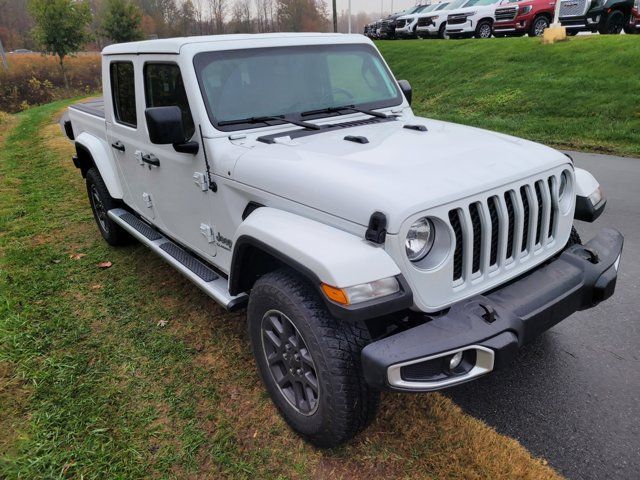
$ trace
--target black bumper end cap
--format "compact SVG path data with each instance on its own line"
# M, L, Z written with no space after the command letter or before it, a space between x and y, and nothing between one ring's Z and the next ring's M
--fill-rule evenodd
M590 223L595 221L604 212L606 205L606 199L603 198L597 205L593 205L588 197L577 196L574 217L577 220L588 222Z

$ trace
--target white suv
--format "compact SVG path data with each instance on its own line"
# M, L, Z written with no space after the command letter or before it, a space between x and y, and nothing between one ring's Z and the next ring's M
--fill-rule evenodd
M446 31L446 22L448 13L452 10L458 9L464 6L469 0L454 0L437 4L438 7L428 12L422 12L418 17L416 29L416 35L421 38L432 37L437 37L442 39L447 38Z
M474 36L477 38L491 38L493 31L493 26L495 9L506 0L469 0L462 8L450 12L447 19L446 34L453 38L469 38Z
M438 7L442 4L438 3L434 3L432 4L419 7L414 11L412 13L401 16L396 19L395 28L395 33L397 38L417 38L416 29L418 20L422 14L434 11Z

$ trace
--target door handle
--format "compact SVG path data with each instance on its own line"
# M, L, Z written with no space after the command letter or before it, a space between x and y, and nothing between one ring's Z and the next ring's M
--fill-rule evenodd
M158 158L155 155L151 154L143 154L141 157L142 161L150 165L156 166L158 167L160 166L160 162Z
M113 148L122 152L125 152L125 146L122 142L118 141L115 142L110 145L113 147Z

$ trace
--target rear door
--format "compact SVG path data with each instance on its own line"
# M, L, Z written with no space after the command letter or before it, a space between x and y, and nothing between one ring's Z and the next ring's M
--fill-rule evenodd
M106 57L106 62L103 66L105 73L103 80L109 87L105 94L105 110L107 137L112 155L124 184L124 200L126 204L148 219L153 220L155 216L149 185L148 167L141 162L140 155L145 133L142 121L144 113L140 111L140 92L141 76L139 72L138 58L116 57Z
M143 148L144 153L156 158L160 165L149 170L150 187L157 215L155 222L170 236L203 256L214 256L216 252L212 217L210 205L211 200L202 141L195 125L180 68L172 56L154 55L141 58L145 108L168 106L179 106L182 112L185 141L194 140L200 144L198 154L178 153L172 145L159 145L150 143L145 121L145 144Z

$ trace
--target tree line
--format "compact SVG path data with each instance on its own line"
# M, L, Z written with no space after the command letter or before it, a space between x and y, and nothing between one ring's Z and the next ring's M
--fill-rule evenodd
M57 56L65 85L68 86L64 60L68 56L81 50L101 50L106 44L167 37L235 33L250 33L284 31L328 31L332 26L330 20L331 13L325 0L0 0L0 38L6 50L21 48L33 49ZM358 32L370 19L364 12L352 17L352 22ZM344 32L348 19L344 11L339 18L338 25Z
M328 31L332 28L330 20L331 10L326 0L0 0L0 37L6 50L21 48L36 50L42 49L38 37L35 33L37 11L42 11L48 8L54 10L83 12L80 16L83 23L78 24L78 32L83 34L83 47L89 50L99 50L107 44L122 41L150 38L231 33L251 33L281 31ZM353 15L353 21L360 24L364 14ZM346 15L342 13L339 24L346 25ZM71 15L77 21L78 17Z

